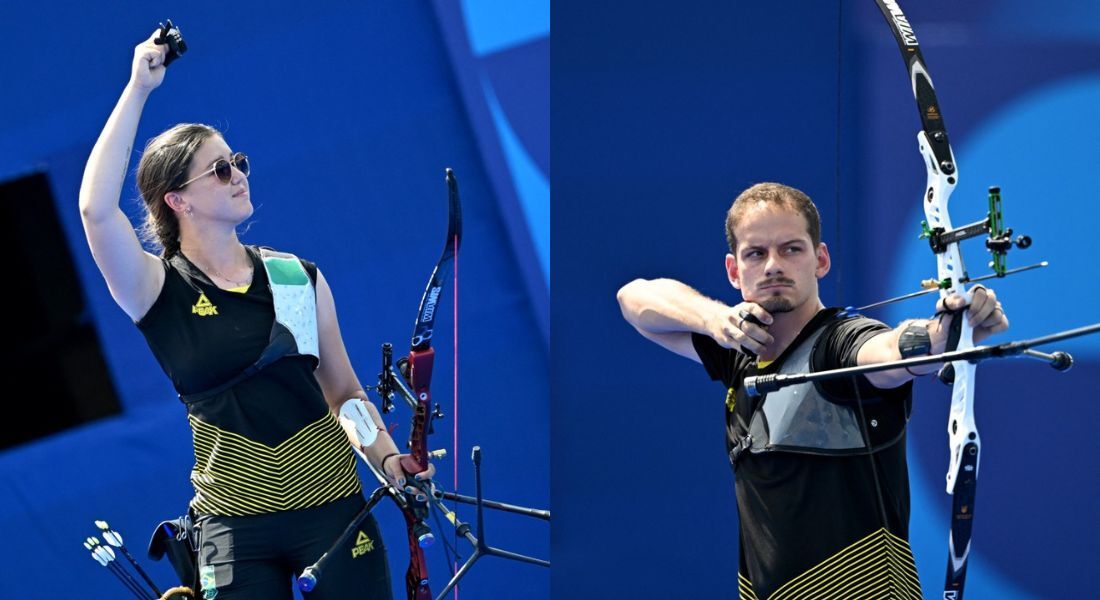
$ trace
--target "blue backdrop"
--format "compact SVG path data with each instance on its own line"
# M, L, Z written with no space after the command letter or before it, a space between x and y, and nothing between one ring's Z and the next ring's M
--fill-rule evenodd
M179 121L207 122L221 128L232 147L248 153L254 166L250 182L256 211L241 240L292 251L319 264L333 288L346 345L362 383L374 383L381 341L392 341L400 352L411 334L417 303L442 248L447 216L444 167L454 168L462 193L465 229L458 265L458 416L449 408L455 387L451 283L436 330L437 364L433 389L449 417L438 425L432 446L452 448L453 417L459 417L459 453L436 462L440 480L449 489L457 459L460 491L473 494L469 449L476 443L484 449L485 494L492 499L546 508L549 500L547 281L549 222L538 213L519 209L525 180L541 175L548 207L548 9L545 1L507 7L468 0L456 14L448 3L393 2L308 4L244 2L153 8L147 3L36 3L0 7L0 67L6 90L0 100L0 182L35 172L47 173L69 245L55 251L71 253L123 407L122 415L0 453L0 524L9 537L0 552L7 580L0 597L60 598L81 590L103 598L128 596L80 545L101 518L124 533L131 549L143 549L155 522L182 514L191 492L187 477L193 459L184 411L137 330L112 300L87 248L77 209L77 192L87 155L128 78L133 49L167 16L179 24L191 48L152 95L143 114L137 145ZM486 558L464 579L463 596L548 598L549 570ZM463 96L463 80L482 76L471 56L502 64L493 75L506 81L511 73L534 83L527 94L499 94L495 104L505 116L486 126L480 118L488 102ZM542 557L549 555L548 524L492 512L487 523L491 544ZM403 519L388 502L377 509L390 555L396 597L402 597L407 552ZM428 551L433 588L442 588L448 568L440 546ZM131 171L123 193L123 209L136 219L138 198ZM408 436L408 412L403 409L386 420L398 423L397 439ZM170 581L168 566L145 561L159 582ZM532 157L530 164L500 159L506 141L509 156ZM488 37L496 42L472 53L474 41ZM20 402L49 402L33 395L33 384ZM460 518L472 521L473 511L462 508Z
M925 242L917 241L925 170L916 145L919 118L896 43L874 2L792 2L600 3L560 0L554 3L552 151L557 163L554 223L555 245L552 368L554 444L554 595L572 598L736 597L737 523L730 473L723 449L722 389L703 369L644 340L620 318L614 291L633 278L672 277L731 304L740 300L724 276L723 216L734 196L754 182L780 181L807 191L820 207L835 266L821 287L827 305L858 305L915 289L920 279L934 275L934 262ZM1011 330L990 340L1004 341L1100 321L1091 248L1091 175L1098 159L1094 140L1100 137L1100 11L1094 3L954 2L901 2L922 44L959 163L960 183L951 202L956 226L984 218L987 185L1002 186L1007 224L1035 238L1031 249L1010 255L1010 266L1049 259L1051 268L992 283L1011 317ZM967 597L1008 599L1066 597L1091 586L1091 565L1100 557L1092 540L1100 521L1091 501L1099 489L1092 430L1098 416L1095 388L1100 342L1096 337L1062 345L1076 355L1077 367L1063 375L1031 361L985 364L979 371L977 417L984 443ZM912 539L926 597L939 597L944 573L950 498L945 492L947 388L924 380L917 387L909 440L913 489ZM933 312L930 298L872 315L891 323ZM977 241L964 247L972 274L985 272L983 249Z

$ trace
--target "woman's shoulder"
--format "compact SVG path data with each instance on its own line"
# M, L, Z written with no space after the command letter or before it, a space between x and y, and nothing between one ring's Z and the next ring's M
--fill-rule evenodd
M173 261L160 256L149 253L150 257L160 263L160 269L153 269L154 276L150 278L149 283L148 296L149 300L143 305L142 309L137 311L138 315L131 315L132 322L140 329L144 329L149 324L151 315L161 306L167 302L166 298L175 281L181 279L178 268Z
M302 257L300 254L286 250L278 249L265 245L245 245L255 253L257 257L262 258L262 251L265 250L274 253L284 254L292 256L298 259L309 276L315 286L317 282L317 267L316 263L307 259Z

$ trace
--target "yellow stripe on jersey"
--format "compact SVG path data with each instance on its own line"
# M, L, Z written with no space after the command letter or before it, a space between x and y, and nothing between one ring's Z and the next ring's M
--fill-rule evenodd
M781 586L770 596L769 600L805 600L904 599L921 600L921 590L913 556L908 542L881 528L832 556Z
M757 596L755 595L751 581L739 572L738 574L739 592L739 600L758 600Z
M308 425L273 448L189 416L193 436L196 462L190 477L196 492L192 505L197 512L227 516L242 516L313 507L361 492L354 455L347 438L334 415L327 413L324 417Z

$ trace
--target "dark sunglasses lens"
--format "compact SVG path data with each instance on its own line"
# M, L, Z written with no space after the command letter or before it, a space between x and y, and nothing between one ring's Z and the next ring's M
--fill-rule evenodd
M219 159L215 164L214 169L214 173L221 182L226 184L230 182L232 173L231 172L231 166L229 162L223 159Z
M249 162L247 156L241 153L239 153L234 156L234 166L239 170L247 177L250 173L250 167Z

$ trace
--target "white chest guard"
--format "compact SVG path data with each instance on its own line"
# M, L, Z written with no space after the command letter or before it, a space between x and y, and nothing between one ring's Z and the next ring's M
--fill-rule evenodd
M308 274L298 258L292 254L276 251L266 248L260 248L261 259L265 267L274 305L276 326L280 325L290 332L296 344L296 354L313 356L319 359L317 313L315 288ZM276 331L272 331L272 340L276 335Z

